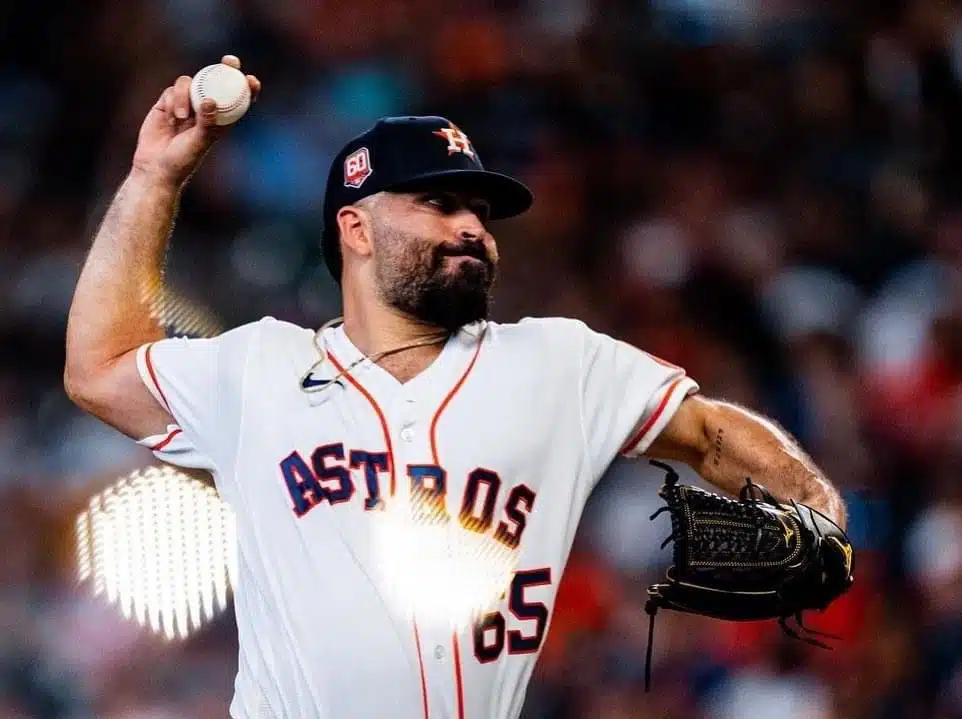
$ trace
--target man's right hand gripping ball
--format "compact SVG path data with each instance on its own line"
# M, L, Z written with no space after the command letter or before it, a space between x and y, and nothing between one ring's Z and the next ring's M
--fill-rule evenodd
M202 103L199 113L195 113L190 102L190 76L183 75L171 86L165 89L146 117L139 131L138 142L133 161L133 170L148 177L153 181L179 188L187 181L211 146L229 128L215 124L215 102L208 98ZM260 91L261 83L254 75L247 75L253 102ZM225 55L221 61L240 70L241 62L235 55Z

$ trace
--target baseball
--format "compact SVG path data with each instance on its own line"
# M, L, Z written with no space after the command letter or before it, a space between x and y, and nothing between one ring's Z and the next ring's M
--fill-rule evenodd
M193 76L190 87L190 97L192 106L195 112L199 112L201 102L209 97L216 102L216 125L230 125L239 120L248 110L251 100L251 92L246 76L239 70L226 64L218 63L204 67Z

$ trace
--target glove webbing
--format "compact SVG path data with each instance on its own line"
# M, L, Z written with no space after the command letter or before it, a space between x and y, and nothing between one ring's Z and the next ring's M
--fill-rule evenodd
M833 639L842 639L836 635L812 629L804 625L801 611L778 618L777 623L785 635L789 637L823 649L832 650L830 646L814 638L815 635ZM651 667L653 648L653 635L656 615L660 607L660 603L657 597L652 597L645 603L645 610L649 617L649 628L646 652L645 675L645 691L649 693L651 684ZM740 501L762 501L754 497L754 491L759 492L763 499L780 508L783 506L766 490L754 484L751 479L746 477L746 483L739 495ZM653 460L649 460L651 464L666 471L665 485L674 486L679 480L679 476L672 466ZM805 632L805 636L787 625L788 619L794 617L797 627ZM660 508L649 517L651 521L670 508L666 506ZM662 549L675 537L672 533L662 544ZM796 503L792 499L791 504L799 511Z

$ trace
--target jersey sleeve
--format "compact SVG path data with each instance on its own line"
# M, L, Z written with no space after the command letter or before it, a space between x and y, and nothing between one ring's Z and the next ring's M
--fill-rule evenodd
M157 341L140 347L136 354L137 367L142 380L155 399L170 413L174 421L165 433L139 439L138 444L148 447L158 459L180 467L206 470L218 475L227 471L235 456L241 417L244 371L251 342L257 331L258 322L233 329L215 338L171 338Z
M627 343L585 328L582 386L582 419L585 439L595 481L605 472L612 461L619 456L631 458L642 455L668 423L684 399L699 390L697 383L686 375L684 369L659 359Z

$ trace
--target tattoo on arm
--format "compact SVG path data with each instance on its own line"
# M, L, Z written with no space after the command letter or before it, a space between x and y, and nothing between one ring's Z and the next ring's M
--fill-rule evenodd
M717 401L713 415L708 452L702 455L701 471L704 478L727 492L738 495L746 476L764 485L777 497L783 500L794 499L826 514L843 527L846 519L844 504L839 494L796 441L773 420L731 403Z
M716 468L720 465L723 442L724 429L718 427L714 442L713 463Z

